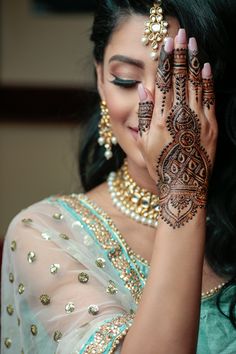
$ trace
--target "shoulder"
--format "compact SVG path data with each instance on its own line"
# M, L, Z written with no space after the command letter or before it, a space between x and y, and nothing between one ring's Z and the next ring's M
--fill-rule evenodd
M33 234L46 232L48 230L52 230L63 233L67 230L65 217L63 208L62 207L63 200L72 196L68 195L53 195L36 202L20 211L12 220L9 225L5 238L7 242L20 238L22 240L26 239L28 234L32 238Z

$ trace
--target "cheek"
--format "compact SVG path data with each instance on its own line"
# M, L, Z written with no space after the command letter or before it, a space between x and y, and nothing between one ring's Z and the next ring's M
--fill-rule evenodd
M109 112L111 119L112 125L116 125L118 123L124 123L130 118L134 115L134 113L137 109L138 99L138 95L135 89L121 89L118 87L113 86L115 87L110 87L107 91L106 97L106 101Z

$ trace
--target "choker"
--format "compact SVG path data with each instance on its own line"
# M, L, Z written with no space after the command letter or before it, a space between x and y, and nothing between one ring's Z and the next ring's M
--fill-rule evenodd
M160 210L159 203L159 198L158 196L139 186L137 184L132 178L129 173L128 168L128 164L126 160L122 167L116 172L111 172L108 177L107 181L110 194L114 205L123 213L129 217L142 224L150 226L156 228L158 224L158 219Z

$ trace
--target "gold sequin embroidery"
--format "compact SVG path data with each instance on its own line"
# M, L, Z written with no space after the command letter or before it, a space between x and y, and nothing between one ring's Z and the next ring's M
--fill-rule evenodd
M65 240L69 240L69 236L68 236L65 234L61 233L60 235L59 233L59 237Z
M54 213L53 216L54 219L59 220L63 220L64 217L63 214L59 213Z
M12 316L14 312L14 308L10 303L7 307L7 311L8 315Z
M51 234L50 236L49 232L46 231L41 233L42 238L46 240L47 241L51 239Z
M50 273L54 275L57 273L60 268L60 264L52 264L50 267Z
M12 340L11 339L7 337L6 339L5 337L4 343L6 347L6 348L10 348L12 344Z
M58 331L55 331L53 338L55 342L59 342L60 341L62 337L62 333L61 332L57 330Z
M47 294L43 294L40 296L40 300L42 304L46 306L50 304L51 301L49 296Z
M32 251L30 251L27 256L27 259L29 263L32 263L36 261L36 253Z
M105 259L104 259L100 257L98 259L97 257L96 264L99 268L104 268L106 264L106 263Z
M137 305L141 297L144 284L145 286L146 278L144 274L143 274L135 260L132 260L135 267L132 266L122 251L122 249L119 243L116 239L113 239L103 220L92 212L89 208L90 207L98 213L106 222L113 231L114 233L118 235L122 242L126 247L126 249L130 257L135 254L130 249L110 218L84 195L74 195L62 196L59 198L64 201L79 214L82 220L93 233L100 244L107 253L109 259L118 272L125 285L125 287L129 289ZM145 261L142 258L141 261Z
M36 336L38 334L38 330L36 325L31 325L31 332L33 336Z
M24 293L25 289L24 284L22 283L20 283L18 287L18 292L20 295Z
M107 349L108 345L112 343L111 347L109 350L110 354L114 352L121 340L127 333L132 324L133 317L135 316L128 314L125 315L120 315L110 321L106 322L98 328L94 336L94 339L92 343L88 344L83 352L85 354L89 354L94 353L92 354L104 353Z
M90 305L88 308L88 313L93 315L97 315L99 312L99 307L96 305Z
M118 290L115 283L111 280L109 282L108 288L107 286L106 292L112 295L113 295L117 294Z
M81 272L80 274L79 272L78 278L79 282L83 283L84 284L88 282L89 280L89 275L87 273L83 272Z
M9 273L9 280L12 284L14 281L14 274L13 273Z
M23 224L27 226L31 224L33 221L31 218L25 218L21 220Z
M72 313L73 311L74 313L75 307L75 306L73 302L68 302L68 303L65 307L65 312L68 314Z
M11 243L11 247L10 245L11 251L15 252L14 251L16 250L17 244L15 240L14 239Z

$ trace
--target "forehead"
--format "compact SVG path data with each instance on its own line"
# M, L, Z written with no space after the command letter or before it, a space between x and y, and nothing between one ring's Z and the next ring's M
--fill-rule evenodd
M145 22L149 18L141 15L131 15L126 18L124 22L118 26L117 30L114 31L106 48L105 53L105 61L109 60L112 55L120 54L145 61L149 60L152 61L150 58L151 49L150 45L145 47L141 42L144 32L145 26ZM180 26L177 19L173 17L165 17L169 25L168 30L168 35L174 38L177 33Z

